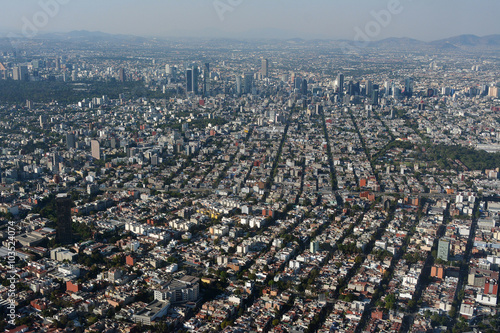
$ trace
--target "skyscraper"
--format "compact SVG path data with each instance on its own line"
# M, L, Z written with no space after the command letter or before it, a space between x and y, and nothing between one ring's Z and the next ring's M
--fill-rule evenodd
M300 89L302 84L302 79L299 77L295 77L293 83L294 81L294 89Z
M323 106L318 104L316 106L316 114L319 115L323 114Z
M66 134L66 139L67 149L75 148L76 147L76 143L75 136L72 132Z
M17 67L13 67L12 72L12 77L14 81L18 81L21 80L19 74L20 76L19 71L19 67L15 66Z
M190 68L189 67L186 71L186 92L192 92L193 90L193 83L192 79L193 77L192 73L192 69Z
M56 232L56 242L63 244L68 244L72 243L73 239L72 234L72 230L71 221L72 223L71 214L71 210L73 203L70 197L65 193L63 194L58 194L56 198L57 227Z
M343 96L344 86L344 74L340 73L339 73L337 77L337 80L339 92L339 96L341 97Z
M373 88L373 84L370 80L366 80L365 84L366 86L366 93L365 91L366 96L371 96L372 94Z
M100 152L100 145L99 141L95 140L91 140L91 154L93 158L99 160L101 159Z
M47 117L44 115L40 115L39 120L40 126L43 130L45 126L45 125L47 122Z
M354 85L353 81L350 81L347 86L347 95L355 95L355 83Z
M493 97L497 98L500 97L500 88L499 88L495 86L491 86L493 87L489 87L488 94L489 97Z
M268 71L269 67L268 60L266 59L262 59L262 62L261 73L263 77L268 77Z
M7 69L0 61L0 80L4 80L7 79Z
M252 92L253 82L253 75L250 73L245 73L244 76L244 91L246 94L250 94Z
M29 79L29 74L27 66L16 66L18 67L13 67L13 80L18 81L28 81Z
M307 95L308 91L308 83L307 79L303 79L301 88L301 92L303 95Z
M118 78L120 82L125 82L126 80L125 70L122 68L120 68L118 72Z
M241 95L242 93L242 77L239 75L237 75L236 78L236 91L237 95Z
M378 105L379 95L379 85L373 85L373 88L371 97L372 101L372 105Z
M205 97L210 95L210 65L207 61L207 63L205 63L203 75L203 94Z
M187 69L186 72L186 91L189 92L193 92L194 94L198 94L198 78L199 74L198 67L195 65L191 66L193 67Z
M391 86L389 81L385 81L384 86L385 92L385 96L387 97L391 95Z
M400 97L401 90L398 86L397 88L395 81L394 83L393 81L391 90L392 94L392 97L395 99L399 99Z
M55 152L52 157L52 172L56 174L57 173L59 173L59 156L57 152Z
M405 88L404 95L408 97L411 97L413 94L413 78L409 77L408 76L405 80Z
M313 254L317 253L319 250L319 242L317 241L311 241L310 244L310 252Z
M177 67L171 67L171 74L172 80L174 83L177 79L177 71L178 71Z
M193 65L192 72L192 90L197 96L198 92L198 81L199 71L197 66L195 65Z
M448 262L449 258L450 243L449 239L443 238L442 237L439 241L438 245L437 258Z
M158 165L158 155L154 154L156 155L151 156L151 165L155 166Z

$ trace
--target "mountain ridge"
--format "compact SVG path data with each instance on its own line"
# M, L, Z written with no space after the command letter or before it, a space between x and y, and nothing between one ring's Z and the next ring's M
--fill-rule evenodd
M364 42L343 39L319 38L287 37L286 33L282 30L264 30L259 31L259 38L253 37L255 34L251 32L247 32L238 38L228 36L219 38L215 37L211 37L205 33L198 37L185 37L186 39L215 40L227 40L239 41L262 40L279 40L290 43L295 43L328 42L342 44L349 44L355 47L382 48L400 48L410 50L423 48L441 50L462 50L466 51L488 49L500 49L500 34L493 34L485 36L479 36L471 34L465 34L432 41L422 41L417 39L406 37L391 37L379 40ZM142 43L154 40L168 40L173 39L178 40L184 38L178 37L146 37L124 34L113 34L99 31L77 30L60 33L47 33L38 35L35 39L43 39L67 41L79 41L96 42L103 41L119 43Z

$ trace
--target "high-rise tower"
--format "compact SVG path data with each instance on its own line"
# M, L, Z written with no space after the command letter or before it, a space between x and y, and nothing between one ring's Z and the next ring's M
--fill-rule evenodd
M95 140L91 140L91 154L94 159L99 160L101 159L100 150L100 145L99 141Z
M204 66L203 79L203 95L205 96L209 96L210 94L210 65L207 61Z
M413 94L413 78L409 77L408 76L405 80L405 88L404 95L408 97L411 97Z
M307 79L303 79L301 88L301 92L303 95L307 95L308 91L308 83Z
M186 71L186 92L192 92L193 90L193 80L192 82L193 76L192 71L194 71L190 68L189 67Z
M192 72L192 89L193 93L197 95L198 93L198 81L199 71L197 66L195 65L193 65Z
M253 75L250 73L245 73L244 76L244 91L246 94L250 94L252 92L253 84Z
M67 149L75 148L76 146L76 140L75 135L71 132L66 134L66 141Z
M237 95L241 95L242 93L242 77L239 75L237 75L236 78L236 91Z
M268 77L268 73L269 67L268 60L266 59L262 59L262 62L261 73L263 77Z
M124 68L120 68L118 72L118 78L119 82L124 82L126 81L126 77L125 70Z
M344 74L340 73L339 73L337 77L338 91L340 97L344 96L343 95L344 87Z
M63 194L58 194L56 198L57 225L56 234L56 239L57 243L66 244L71 244L73 240L72 227L71 210L73 203L70 197L65 193Z

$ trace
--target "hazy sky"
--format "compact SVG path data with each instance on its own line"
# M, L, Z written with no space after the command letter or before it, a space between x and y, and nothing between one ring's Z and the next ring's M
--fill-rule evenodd
M500 0L300 0L1 0L2 8L0 15L0 33L12 32L19 33L27 31L32 35L48 32L68 32L74 30L84 30L161 37L177 36L228 37L285 37L352 39L361 31L372 40L394 37L409 37L428 41L463 34L487 35L500 33ZM392 5L392 15L382 15L379 24L373 13L386 12Z

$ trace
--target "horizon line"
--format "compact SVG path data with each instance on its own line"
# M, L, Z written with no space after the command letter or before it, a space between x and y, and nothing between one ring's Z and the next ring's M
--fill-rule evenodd
M81 29L79 30L44 32L32 37L25 36L21 34L10 31L6 33L4 32L0 38L31 39L39 39L44 36L62 34L60 35L65 35L77 32L82 32L92 34L103 34L111 36L120 36L153 39L192 39L205 40L209 39L216 40L280 40L287 41L285 40L324 41L357 42L365 43L376 42L393 39L407 39L420 42L429 43L454 38L467 36L481 38L500 36L500 33L496 33L485 35L478 35L470 33L455 35L438 39L426 40L405 36L399 37L393 36L380 39L376 39L368 41L358 41L354 39L327 37L251 37L223 36L204 36L182 35L161 36L147 35L140 35L121 33L111 33L99 30L93 30Z

